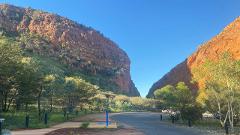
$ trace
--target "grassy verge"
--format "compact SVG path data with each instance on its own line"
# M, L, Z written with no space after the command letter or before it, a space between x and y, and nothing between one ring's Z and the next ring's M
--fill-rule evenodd
M83 124L82 122L81 128L88 128L88 127L90 123L88 122L84 122Z
M80 112L77 114L73 112L68 114L68 118L66 117L64 117L63 112L53 112L48 114L48 123L46 126L44 123L44 118L41 119L43 120L39 120L38 117L37 112L31 112L29 113L28 113L30 118L29 123L29 128L35 129L42 128L46 128L53 125L67 121L68 121L77 117L79 117L85 115L85 113L84 112ZM5 120L3 124L3 128L10 129L10 130L17 129L22 129L27 127L25 127L25 123L26 113L24 112L9 112L7 113L3 113L1 114Z

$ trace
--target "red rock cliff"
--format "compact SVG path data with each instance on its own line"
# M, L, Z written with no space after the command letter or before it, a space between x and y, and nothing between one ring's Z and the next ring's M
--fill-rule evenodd
M27 48L36 53L53 57L57 58L65 64L69 65L72 69L80 70L86 74L97 75L103 76L108 79L109 82L116 86L116 91L121 93L125 93L132 96L139 96L139 93L133 83L130 76L130 61L126 53L118 47L115 43L110 40L106 38L99 32L91 28L82 25L63 17L53 14L41 11L28 8L21 8L10 5L5 5L0 5L0 28L9 33L15 35L33 35L41 37L42 40L38 41L32 41L31 44L26 44L22 46Z
M240 59L240 17L236 19L230 24L226 27L224 29L222 32L210 40L206 43L200 46L196 52L194 53L183 62L178 65L157 82L153 85L148 94L149 97L153 96L153 92L157 89L162 87L168 84L170 84L174 85L180 81L183 81L189 85L193 90L197 90L197 88L193 86L190 82L192 79L193 73L192 71L194 67L196 67L201 64L207 59L217 59L220 54L227 51L231 53L235 59Z

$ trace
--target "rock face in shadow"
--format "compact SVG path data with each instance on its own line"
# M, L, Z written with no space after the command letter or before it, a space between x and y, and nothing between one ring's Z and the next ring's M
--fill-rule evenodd
M71 69L79 71L87 76L99 77L99 82L96 78L94 83L103 87L109 85L114 92L120 93L124 93L131 96L138 96L140 95L130 77L130 61L126 53L121 49L112 41L104 36L99 32L89 27L77 23L61 16L29 8L22 8L10 5L2 4L4 5L0 5L0 34L16 37L22 40L25 38L26 42L22 43L21 47L30 52L54 58L64 64L68 65Z
M152 97L155 90L163 87L168 84L170 84L174 85L180 81L182 81L189 85L192 90L196 92L199 86L196 83L195 85L190 83L192 79L192 76L194 76L193 72L192 72L194 68L202 64L202 63L208 59L211 60L217 60L221 54L225 52L229 52L233 57L234 58L238 60L240 59L240 17L236 19L231 23L223 29L223 31L204 44L199 47L196 52L195 52L184 61L175 67L152 86L148 94L148 97Z

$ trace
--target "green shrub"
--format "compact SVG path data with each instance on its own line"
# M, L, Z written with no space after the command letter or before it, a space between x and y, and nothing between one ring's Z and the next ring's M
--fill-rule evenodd
M183 120L189 120L193 122L194 122L202 118L203 109L198 105L194 104L192 105L188 105L187 107L183 107L185 108L181 110L181 116Z
M84 122L83 124L82 122L81 128L88 128L89 124L89 122Z

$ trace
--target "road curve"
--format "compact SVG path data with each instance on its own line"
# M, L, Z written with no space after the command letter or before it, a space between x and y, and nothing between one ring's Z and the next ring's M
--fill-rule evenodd
M111 117L112 119L116 121L130 126L142 132L146 135L203 135L203 133L201 133L198 131L196 131L192 128L175 126L175 125L160 121L160 115L159 113L141 112L135 112L133 113L125 113L113 114Z

